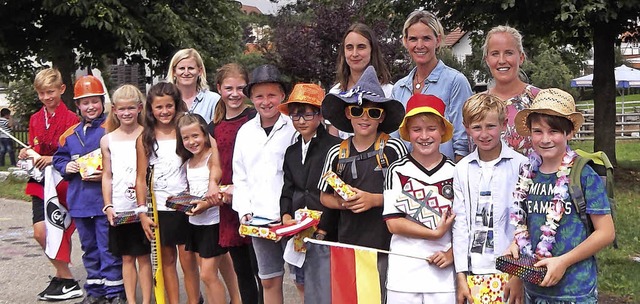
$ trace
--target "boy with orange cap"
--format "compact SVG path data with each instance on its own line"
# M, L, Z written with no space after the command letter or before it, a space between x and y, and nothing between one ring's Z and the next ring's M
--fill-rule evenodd
M25 159L36 154L34 166L41 170L52 163L52 157L58 148L58 140L65 130L78 122L77 116L67 108L61 97L66 88L62 81L62 77L58 69L48 68L37 73L34 80L34 88L43 107L29 118L29 143L30 149L22 148L19 154L19 159ZM38 294L39 300L52 301L64 300L81 297L83 293L78 283L74 279L67 262L53 259L49 259L56 270L56 275L52 277L48 287ZM33 237L44 250L46 246L46 234L44 196L44 180L38 181L32 178L27 183L25 193L32 197L32 211ZM65 187L64 191L60 186L61 192L66 192L66 183L60 183Z
M321 107L325 92L318 84L300 83L295 85L286 103L280 104L279 109L281 113L290 117L294 127L300 135L295 143L288 147L285 153L283 166L284 176L284 184L280 201L280 212L283 224L296 224L294 217L296 210L304 208L318 211L327 212L327 208L320 203L320 191L316 188L322 174L322 164L329 148L339 143L340 139L329 134L321 123L323 119ZM315 269L309 269L308 264L305 260L304 267L292 267L291 272L295 277L295 283L300 293L304 294L304 280L307 270L314 273ZM327 236L326 240L332 240L336 238L333 226L325 221L318 225L317 235ZM312 259L313 253L307 253L306 260Z
M88 292L81 304L108 303L126 303L125 299L121 267L122 263L121 259L114 256L108 251L108 234L109 224L105 213L101 185L102 171L98 168L86 171L81 167L79 159L88 154L99 153L101 137L106 133L103 124L105 119L104 110L104 88L100 80L93 76L89 75L78 78L74 87L74 99L82 120L80 123L68 129L60 138L60 147L53 157L53 165L69 183L67 199L69 207L69 212L76 225L84 252L83 261L87 274L87 278L84 288Z

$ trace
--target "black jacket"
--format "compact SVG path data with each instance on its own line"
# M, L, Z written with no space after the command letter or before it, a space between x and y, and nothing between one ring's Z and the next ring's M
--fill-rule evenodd
M322 124L317 129L316 137L312 138L311 142L308 149L304 164L302 164L302 137L298 135L298 141L292 145L288 147L285 153L283 166L284 176L284 183L280 203L280 215L288 214L294 217L295 210L306 207L309 209L318 210L325 212L331 212L320 203L320 191L317 187L321 176L324 163L328 150L335 145L340 143L341 139L333 136L328 133ZM321 220L318 228L328 231L328 237L330 232L334 231L337 223L330 223Z

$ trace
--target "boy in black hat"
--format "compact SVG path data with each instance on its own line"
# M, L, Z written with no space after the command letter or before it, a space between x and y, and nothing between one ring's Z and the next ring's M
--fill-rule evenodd
M250 98L259 114L243 125L238 131L233 156L233 209L239 213L241 224L259 225L268 223L272 224L280 222L280 198L283 185L283 163L285 151L295 140L295 129L289 117L280 113L278 107L285 100L285 86L276 67L269 65L262 65L252 71L250 82L244 89L244 94ZM258 264L259 275L264 289L264 303L283 303L282 283L284 272L284 242L277 242L253 236L252 241Z
M323 172L334 171L356 194L345 200L335 194L325 178L320 180L318 187L321 191L321 202L326 207L339 210L338 238L339 242L388 250L391 236L382 217L384 180L387 166L407 153L404 143L394 138L390 138L387 134L397 130L404 117L404 107L399 101L384 97L384 93L378 81L374 67L369 66L352 90L338 94L328 94L323 101L322 112L331 123L340 130L354 135L328 151ZM379 255L378 261L381 284L384 284L386 276L387 255ZM381 285L381 290L386 289Z

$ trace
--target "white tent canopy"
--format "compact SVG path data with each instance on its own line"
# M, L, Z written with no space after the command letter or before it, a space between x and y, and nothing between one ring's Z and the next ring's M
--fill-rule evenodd
M615 73L616 87L621 88L629 88L640 87L640 70L625 66L626 65L622 65L615 68L614 73ZM571 87L592 87L593 74L588 75L577 78L571 80Z

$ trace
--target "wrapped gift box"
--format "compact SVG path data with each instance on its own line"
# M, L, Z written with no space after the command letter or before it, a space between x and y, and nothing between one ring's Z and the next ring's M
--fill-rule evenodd
M355 195L355 192L351 189L349 185L344 182L337 174L330 170L323 174L322 178L326 180L328 184L332 187L337 194L341 196L344 200L348 200L351 197Z
M83 178L86 178L96 173L97 172L102 171L102 156L100 148L92 151L91 152L80 157L75 160L78 164L80 168L80 173Z
M513 258L510 254L509 255L501 256L496 259L496 269L506 273L520 277L523 280L533 284L539 285L545 277L547 271L547 267L536 267L532 266L538 261L535 258L522 256L518 259Z

